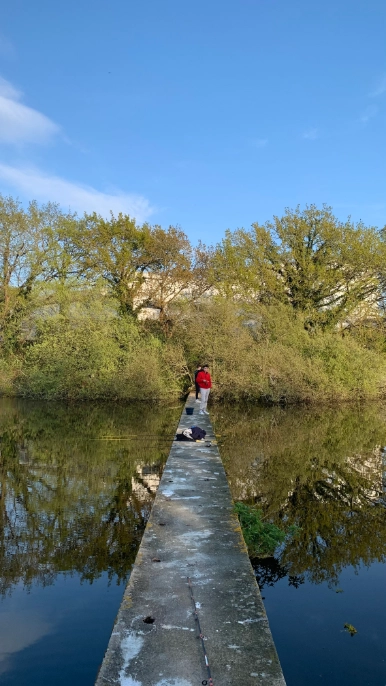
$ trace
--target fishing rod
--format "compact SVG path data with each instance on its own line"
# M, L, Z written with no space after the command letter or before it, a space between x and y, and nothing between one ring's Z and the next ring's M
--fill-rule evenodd
M189 577L187 577L188 587L189 585L190 592L193 608L193 614L196 620L202 647L203 649L205 665L207 670L208 676L208 680L203 680L202 682L203 686L215 686L212 678L211 673L209 662L206 650L204 640L204 636L201 629L196 603L194 598L192 586L191 581Z
M164 436L152 435L139 435L117 436L108 436L91 438L86 439L92 441L112 441L131 440L135 439L146 440L153 439L151 440L163 441L167 442L175 440L175 434L172 436ZM213 441L215 439L209 439Z
M115 436L106 436L90 438L87 440L96 441L125 440L140 439L147 440L152 439L161 441L162 440L167 441L171 441L174 439L174 435L172 436L163 436L147 434L143 435L144 434L140 435Z

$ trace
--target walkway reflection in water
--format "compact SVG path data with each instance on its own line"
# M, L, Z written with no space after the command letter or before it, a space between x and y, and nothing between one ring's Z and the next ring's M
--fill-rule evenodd
M0 403L0 595L0 671L2 684L73 684L92 685L106 647L112 624L136 554L181 410L139 406L130 408L93 405L66 406L58 403L38 403L2 399Z
M386 442L386 407L377 405L322 409L290 408L222 407L215 410L216 431L222 443L221 450L234 498L259 504L266 518L279 525L283 522L298 526L298 534L286 542L273 558L252 561L265 602L268 615L288 686L319 684L347 686L383 686L386 682L386 664L384 650L386 639L386 563L386 456L382 449ZM347 621L358 628L358 634L351 638L342 628Z

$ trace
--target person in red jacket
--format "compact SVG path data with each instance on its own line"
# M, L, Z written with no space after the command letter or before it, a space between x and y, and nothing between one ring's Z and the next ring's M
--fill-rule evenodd
M207 410L207 404L211 386L212 388L212 383L208 365L204 365L201 371L197 374L196 381L200 388L200 397L201 397L199 414L210 414Z

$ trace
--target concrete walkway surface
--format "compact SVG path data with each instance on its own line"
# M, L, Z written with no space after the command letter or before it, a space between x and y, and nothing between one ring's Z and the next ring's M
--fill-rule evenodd
M259 591L233 505L226 477L217 446L198 443L174 442L157 492L150 519L147 525L95 686L211 686L205 658L206 651L213 686L286 686ZM207 431L207 439L214 438L209 416L199 415L194 396L190 396L185 407L195 407L193 416L182 413L179 430L198 425ZM190 579L205 650L200 639L188 579Z

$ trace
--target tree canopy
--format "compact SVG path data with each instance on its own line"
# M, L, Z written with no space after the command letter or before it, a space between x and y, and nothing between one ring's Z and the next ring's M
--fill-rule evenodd
M214 391L223 397L244 397L276 402L311 401L376 396L385 392L386 321L384 303L386 276L386 243L384 233L360 223L338 220L328 206L289 210L264 224L256 223L248 230L227 231L218 246L193 245L180 227L142 224L125 214L103 218L95 212L81 216L61 210L55 203L23 205L14 198L0 197L0 392L55 397L168 397L190 387L192 370L200 358L210 361L215 381Z
M287 303L302 314L308 327L347 324L369 311L374 313L383 295L381 285L385 264L385 246L379 231L372 227L366 227L361 223L355 224L349 220L341 223L332 213L331 207L323 206L322 210L312 205L301 211L299 207L294 210L287 209L283 217L277 217L263 226L255 223L249 231L240 229L232 233L228 231L216 253L215 272L220 286L227 295L234 293L253 301L271 302L276 300Z

